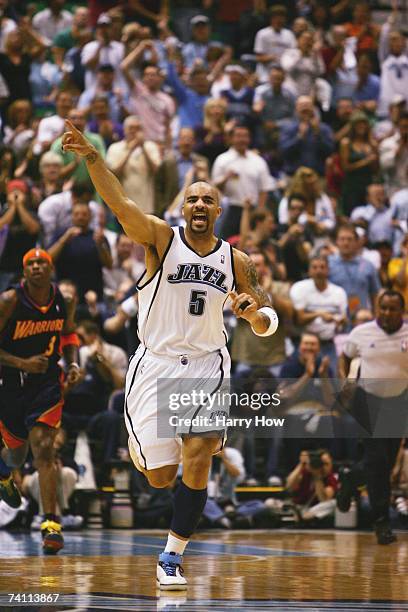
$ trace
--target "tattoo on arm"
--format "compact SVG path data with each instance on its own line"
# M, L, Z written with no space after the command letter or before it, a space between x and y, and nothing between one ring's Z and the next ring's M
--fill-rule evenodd
M96 151L92 151L86 155L85 158L88 163L93 164L95 163L98 157L98 153Z
M254 295L258 302L260 307L267 306L271 306L271 302L267 294L261 286L260 286L255 266L253 262L248 258L245 270L247 283L250 290Z

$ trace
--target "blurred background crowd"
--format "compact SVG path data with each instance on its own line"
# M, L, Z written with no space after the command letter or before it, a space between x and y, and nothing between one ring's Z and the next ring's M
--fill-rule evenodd
M330 379L336 376L337 360L348 332L355 326L374 319L378 292L391 288L403 293L408 308L408 63L406 33L408 21L405 3L356 0L290 0L284 3L263 0L129 0L122 3L109 0L29 2L22 0L0 0L0 291L21 278L23 254L36 244L47 248L53 257L57 282L65 295L75 295L83 381L74 390L67 389L63 426L69 440L81 430L97 443L93 451L104 481L112 462L126 458L126 438L122 423L124 378L128 359L137 346L137 280L143 271L143 251L126 236L90 183L84 161L60 150L66 117L92 141L129 194L146 213L156 214L174 225L182 224L181 207L184 189L196 180L208 180L220 190L223 213L216 225L217 234L250 255L282 323L274 337L257 338L246 324L225 313L237 389L254 390L260 379L289 379L284 398L310 419L331 411ZM308 506L333 500L337 486L333 466L358 460L357 440L326 440L318 457L302 452L317 445L301 440L257 439L255 435L233 436L216 469L217 483L224 469L234 483L286 485ZM394 478L406 478L407 468L402 445ZM227 498L234 501L231 486Z

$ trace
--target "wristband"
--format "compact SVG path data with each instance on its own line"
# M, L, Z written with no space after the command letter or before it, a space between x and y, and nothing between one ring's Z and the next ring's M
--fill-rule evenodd
M135 299L134 295L128 298L121 303L120 306L125 314L130 318L135 316L138 312L138 305Z
M76 362L72 362L68 364L68 368L74 367L78 369L78 370L80 369L80 365Z
M264 333L260 333L256 332L252 326L251 327L254 334L258 336L263 337L269 336L275 333L278 327L279 320L276 311L272 308L268 306L260 307L257 312L260 312L264 314L269 318L270 322L268 329Z
M76 333L74 331L73 333L65 334L61 335L60 342L60 350L64 350L64 347L72 345L75 346L79 347L80 346L80 342L78 337Z

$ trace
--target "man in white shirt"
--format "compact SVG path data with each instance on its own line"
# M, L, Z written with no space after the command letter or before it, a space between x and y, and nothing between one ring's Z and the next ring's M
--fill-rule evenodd
M360 223L367 230L368 238L368 242L372 245L379 242L385 241L393 243L393 230L391 222L392 218L392 214L391 210L388 206L386 192L383 184L379 183L373 183L367 187L367 205L356 207L352 212L351 217L351 221L356 224Z
M175 107L173 99L167 94L161 90L163 79L162 75L158 66L148 65L144 67L142 80L134 79L128 70L134 60L138 47L136 47L125 59L122 63L122 69L127 80L130 91L128 106L129 113L138 115L143 122L146 139L161 143L171 149L171 141L170 124L175 112Z
M287 14L286 9L283 5L275 5L270 10L270 26L262 29L257 32L254 45L254 51L257 57L257 67L256 71L260 82L267 82L269 74L272 64L280 64L280 59L283 53L287 49L297 47L296 39L294 35L290 30L283 27L285 23Z
M81 54L81 59L82 65L86 68L85 79L85 90L91 90L95 89L97 82L97 74L96 69L101 65L110 64L116 68L114 85L117 87L127 89L125 80L120 70L120 65L124 56L124 44L113 39L112 21L108 14L102 13L98 18L96 30L96 40L90 42L85 45Z
M403 296L396 291L388 290L383 292L378 301L378 319L361 325L354 328L346 341L339 365L339 374L344 381L348 377L351 361L358 356L361 360L359 381L350 384L357 385L352 407L358 423L368 422L368 437L363 438L365 449L365 468L367 485L378 544L390 544L396 540L396 536L392 533L389 522L389 509L391 493L390 478L401 442L401 437L406 431L406 410L408 399L408 325L403 319L405 305ZM338 500L339 509L347 512L353 492L350 478L347 487L343 484Z
M101 205L91 199L94 192L91 185L87 183L83 184L74 184L71 190L52 195L45 199L39 206L38 213L42 228L42 239L45 246L50 246L55 240L56 236L65 232L72 224L72 206L77 202L81 202L88 203L91 213L91 220L90 227L95 230L99 225L99 220Z
M32 21L33 27L43 38L45 43L50 46L56 35L61 31L68 28L72 25L73 17L72 13L63 9L65 2L64 0L48 0L49 8L46 8L40 11L34 16Z
M155 183L154 179L161 162L161 156L159 146L152 141L146 140L140 119L136 116L130 114L123 123L125 139L112 144L107 151L106 162L109 167L121 182L129 198L137 200L145 213L154 213Z
M329 281L329 267L327 259L321 256L317 256L310 259L309 270L309 278L297 282L292 285L290 292L290 296L295 309L298 324L304 327L304 331L317 335L320 340L322 354L329 356L331 361L330 365L334 370L337 360L334 339L338 327L346 320L347 306L347 295L343 288Z
M221 232L223 239L239 233L243 207L246 200L250 200L253 205L261 209L265 207L268 191L273 188L274 183L265 160L259 155L249 150L250 134L247 127L235 126L232 131L231 148L216 158L212 170L212 181L229 200L229 205L225 215Z
M380 99L377 113L381 118L387 115L389 106L395 96L400 94L408 103L408 57L406 53L406 45L405 38L402 33L395 31L390 34L389 38L390 54L381 66Z
M34 153L37 155L41 155L44 151L48 150L52 143L64 132L65 124L65 120L74 105L72 96L69 92L61 91L57 94L56 101L56 114L49 117L44 117L40 122L38 128L37 137L34 146Z
M319 99L318 79L325 73L325 66L320 52L316 51L315 44L316 40L312 32L307 30L298 37L297 44L297 48L291 48L284 51L281 58L281 65L287 76L286 84L296 97L303 95L309 95L313 94Z

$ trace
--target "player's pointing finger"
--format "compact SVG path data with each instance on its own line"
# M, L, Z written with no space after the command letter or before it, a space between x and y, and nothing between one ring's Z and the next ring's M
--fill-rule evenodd
M66 128L74 134L83 136L82 135L81 132L76 128L70 120L66 119L65 122Z

